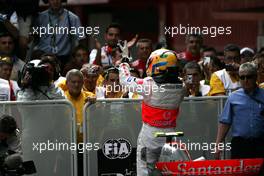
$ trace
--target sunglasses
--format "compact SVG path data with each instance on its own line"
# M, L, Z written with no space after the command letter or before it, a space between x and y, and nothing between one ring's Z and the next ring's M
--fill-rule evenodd
M240 59L240 57L233 57L229 56L224 58L227 60L239 61Z
M240 80L244 80L247 79L247 80L255 78L256 75L243 75L239 76Z

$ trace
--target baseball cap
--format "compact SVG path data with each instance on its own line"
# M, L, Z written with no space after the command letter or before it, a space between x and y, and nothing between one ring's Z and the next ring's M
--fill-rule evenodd
M254 50L248 47L245 47L240 50L240 54L242 55L249 56L247 55L252 56L255 54Z

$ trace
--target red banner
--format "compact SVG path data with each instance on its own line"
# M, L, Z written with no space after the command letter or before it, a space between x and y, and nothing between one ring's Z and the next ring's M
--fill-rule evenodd
M157 168L161 171L163 175L173 175L177 176L186 175L211 175L240 176L258 176L261 168L263 167L263 163L264 159L243 159L221 160L212 160L198 161L194 161L182 162L184 161L176 162L161 162L156 164Z

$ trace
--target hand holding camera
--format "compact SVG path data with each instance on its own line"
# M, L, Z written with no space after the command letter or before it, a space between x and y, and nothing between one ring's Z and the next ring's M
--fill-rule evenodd
M200 94L199 91L200 84L199 81L198 81L195 79L193 79L193 75L186 75L185 80L184 78L184 83L187 91L187 95L190 96L196 96Z
M30 85L32 77L28 71L27 71L24 77L22 78L21 79L21 86L19 87L26 87Z
M192 84L193 82L193 76L191 75L187 75L185 82L188 84Z

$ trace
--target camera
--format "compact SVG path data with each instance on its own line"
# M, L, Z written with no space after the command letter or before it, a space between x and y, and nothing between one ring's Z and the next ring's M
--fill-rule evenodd
M14 143L20 143L20 138L16 136L20 135L19 134L19 130L17 129L17 125L15 120L14 117L5 114L0 117L0 132L7 137L2 137L0 141L0 176L20 176L20 175L36 173L36 168L35 170L34 162L32 161L23 162L22 158L19 152L17 153L11 150L8 150L13 147L15 146L8 146L13 144L9 144L5 141L10 140L14 141ZM18 148L17 149L17 151L20 151L20 147L19 145L14 147Z
M203 64L204 66L210 63L211 58L209 57L204 57L203 60Z
M187 75L186 82L186 83L191 84L193 83L193 76L191 75Z
M30 88L34 89L38 89L38 87L43 86L48 86L49 84L49 74L47 70L47 66L45 65L38 65L38 63L30 62L24 66L24 67L21 73L19 73L19 78L18 83L19 87L24 88L30 87ZM27 75L28 73L28 77Z
M238 71L239 68L234 66L231 64L225 64L225 67L226 71Z
M0 175L3 176L21 176L26 174L27 175L31 174L36 173L36 169L33 161L29 161L23 162L22 157L17 153L13 153L11 154L7 152L7 153L2 154L0 157Z
M47 66L44 65L36 66L29 65L27 69L27 70L29 74L32 78L31 85L33 88L40 86L42 86L49 85L49 81L48 77Z

